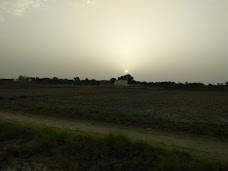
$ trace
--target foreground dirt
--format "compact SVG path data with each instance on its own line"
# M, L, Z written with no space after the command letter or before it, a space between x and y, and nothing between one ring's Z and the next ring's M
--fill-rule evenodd
M125 134L129 137L134 140L142 140L146 141L151 144L171 149L175 149L187 151L201 156L205 156L210 158L215 159L226 161L228 160L228 142L224 140L224 141L216 139L204 137L198 137L182 135L178 135L154 130L150 129L143 129L131 127L122 126L108 123L104 123L91 121L77 120L71 120L60 118L44 116L27 114L18 113L0 112L0 119L11 122L18 122L24 124L38 125L50 127L54 128L65 129L77 132L86 132L100 134L111 133L109 132L116 133L121 133Z

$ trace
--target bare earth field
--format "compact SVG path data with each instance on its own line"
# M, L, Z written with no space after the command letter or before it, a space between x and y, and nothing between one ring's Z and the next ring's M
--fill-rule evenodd
M14 87L0 87L0 94L1 98L0 103L0 111L12 111L48 115L54 115L57 117L74 118L86 120L92 120L115 123L126 125L163 130L170 132L178 132L190 134L205 135L215 137L223 138L227 139L228 135L228 92L187 91L169 90L159 90L151 88L110 88L86 86L73 86L69 87L61 86L36 86L30 87L20 86Z
M131 87L127 88L106 87L92 86L69 86L59 85L53 86L48 85L44 86L0 86L0 119L27 124L41 125L71 130L78 132L91 132L101 134L112 132L121 132L133 139L141 139L153 144L169 148L175 148L216 159L224 161L228 159L228 92L187 91L171 90L161 90L153 88L135 88Z

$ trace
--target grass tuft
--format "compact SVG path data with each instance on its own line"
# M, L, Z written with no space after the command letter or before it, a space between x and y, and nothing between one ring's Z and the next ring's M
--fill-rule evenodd
M19 159L28 160L33 160L39 163L45 164L48 168L64 170L176 170L225 170L228 165L225 163L219 164L210 162L207 160L192 156L186 152L174 151L170 151L149 145L145 142L139 141L135 142L131 141L128 137L122 134L109 134L102 136L91 134L82 134L78 135L63 131L40 127L23 126L18 124L0 122L0 146L1 144L0 153L0 170L6 169L14 161Z

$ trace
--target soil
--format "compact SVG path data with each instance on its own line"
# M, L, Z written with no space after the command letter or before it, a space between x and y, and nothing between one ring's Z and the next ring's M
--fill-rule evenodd
M175 149L186 151L200 156L204 156L212 159L216 159L226 161L228 160L228 141L214 138L206 137L199 137L180 134L169 133L155 130L151 129L138 128L107 123L98 122L83 120L73 120L61 118L45 116L41 115L35 115L22 113L18 113L0 112L0 119L5 121L12 122L17 122L22 124L40 126L44 126L54 128L69 130L78 133L85 132L98 134L115 133L122 133L128 136L133 140L142 140L156 146L161 146L170 149Z

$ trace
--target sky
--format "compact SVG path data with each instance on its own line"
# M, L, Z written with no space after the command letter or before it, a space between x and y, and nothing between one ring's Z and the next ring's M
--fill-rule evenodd
M0 78L16 78L20 75L36 77L53 77L73 79L75 77L94 79L101 80L115 78L126 74L126 69L136 80L143 81L161 81L219 83L225 83L228 79L228 0L0 0Z

